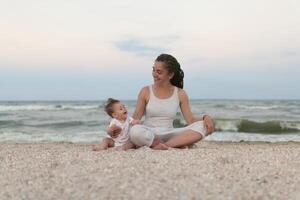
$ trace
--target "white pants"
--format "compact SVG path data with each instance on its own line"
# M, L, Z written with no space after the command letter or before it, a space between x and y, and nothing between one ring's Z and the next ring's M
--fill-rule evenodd
M181 128L174 128L170 129L162 128L154 128L148 127L144 125L136 125L132 127L131 128L129 133L130 135L130 139L135 145L140 146L146 146L150 147L153 142L155 134L156 135L163 141L165 142L167 141L174 136L182 134L185 131L190 130L194 131L198 133L204 138L206 135L206 130L203 124L203 121L197 121L185 127Z

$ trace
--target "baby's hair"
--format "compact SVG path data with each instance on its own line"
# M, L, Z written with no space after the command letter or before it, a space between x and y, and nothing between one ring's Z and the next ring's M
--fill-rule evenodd
M112 115L113 111L114 113L113 106L115 103L119 103L120 101L116 99L110 98L108 98L105 104L105 111L110 117L114 117Z

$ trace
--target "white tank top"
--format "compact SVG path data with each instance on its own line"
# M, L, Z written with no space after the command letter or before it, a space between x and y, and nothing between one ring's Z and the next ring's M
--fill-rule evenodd
M176 115L179 105L178 92L178 88L174 86L174 90L172 96L166 99L160 99L155 96L152 89L152 85L150 85L149 88L150 92L150 96L149 101L146 106L146 109L145 120L143 124L149 127L158 128L173 128L173 120L175 119Z

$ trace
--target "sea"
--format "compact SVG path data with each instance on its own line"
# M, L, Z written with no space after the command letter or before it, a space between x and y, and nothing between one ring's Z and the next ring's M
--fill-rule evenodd
M97 101L0 101L0 143L19 143L54 142L83 143L87 144L98 143L106 134L105 129L108 124L110 119L104 111L104 101ZM272 142L288 142L286 141L300 142L300 100L191 100L190 104L192 111L195 116L201 116L204 114L208 114L214 118L216 131L211 135L204 139L210 141L251 142L251 141ZM173 123L175 127L181 127L186 125L184 120L179 110L176 118ZM123 101L131 115L134 111L136 101Z

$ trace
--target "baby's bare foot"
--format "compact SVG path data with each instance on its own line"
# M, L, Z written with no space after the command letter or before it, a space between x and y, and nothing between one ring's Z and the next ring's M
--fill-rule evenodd
M92 148L93 151L99 151L107 149L102 147L104 146L99 145L93 145Z
M124 146L122 146L115 147L115 150L118 151L122 151L126 150L122 147Z

